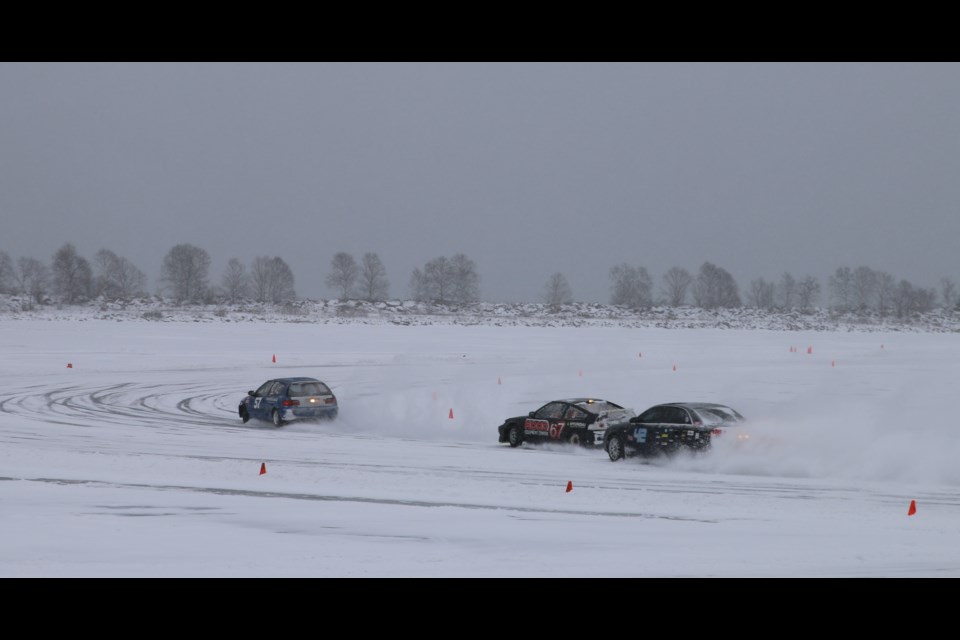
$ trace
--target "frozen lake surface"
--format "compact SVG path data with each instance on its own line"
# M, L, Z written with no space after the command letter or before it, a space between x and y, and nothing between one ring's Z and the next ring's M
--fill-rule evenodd
M134 322L3 319L0 329L0 576L960 576L960 439L950 399L960 378L960 338L950 333L824 333L787 331L586 327L404 326L359 324ZM728 403L749 418L752 438L744 443L718 442L707 457L610 463L604 451L527 445L515 450L497 443L497 426L554 398L595 395L639 410L670 400ZM333 423L273 425L252 422L242 426L235 410L244 393L270 378L303 375L325 380L339 397L340 417ZM919 512L906 516L912 498Z

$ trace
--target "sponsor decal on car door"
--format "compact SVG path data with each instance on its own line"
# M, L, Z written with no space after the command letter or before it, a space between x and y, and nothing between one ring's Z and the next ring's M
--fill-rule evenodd
M560 439L566 424L562 421L551 421L533 418L527 418L524 423L524 429L525 435L529 435L541 437L547 437L550 439Z
M524 431L525 435L529 435L541 437L546 437L550 430L550 425L548 421L534 418L527 418L524 423Z

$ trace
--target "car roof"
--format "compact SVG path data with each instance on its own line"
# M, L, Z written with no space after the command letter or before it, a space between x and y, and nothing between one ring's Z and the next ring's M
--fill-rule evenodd
M603 403L608 401L603 399L594 397L583 397L581 398L570 398L555 400L550 402L563 402L571 404L594 403Z
M656 406L670 406L697 409L709 409L713 408L728 409L732 410L732 408L725 405L715 403L689 402L672 402L670 403L664 403Z
M273 379L267 382L280 382L284 383L301 382L321 382L315 378L305 377L288 377L286 378Z

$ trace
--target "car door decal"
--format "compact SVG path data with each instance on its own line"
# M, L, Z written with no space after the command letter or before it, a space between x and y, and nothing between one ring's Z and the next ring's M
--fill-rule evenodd
M259 409L260 407L261 399L260 397L256 397L254 401L254 409Z
M550 427L549 432L549 437L552 439L559 439L563 431L565 423L561 421L556 423Z
M547 435L550 429L549 421L543 420L527 418L524 423L524 428L525 434L541 436Z

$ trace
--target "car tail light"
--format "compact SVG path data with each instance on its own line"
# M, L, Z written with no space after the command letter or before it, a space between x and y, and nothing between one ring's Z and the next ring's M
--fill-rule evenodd
M722 435L723 431L722 430L718 428L714 428L710 432L712 436L718 436Z
M325 404L335 404L336 402L335 398L329 398L325 399Z
M301 403L297 400L291 399L287 399L282 401L282 406L286 407L295 406L299 406L300 404Z

